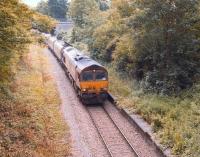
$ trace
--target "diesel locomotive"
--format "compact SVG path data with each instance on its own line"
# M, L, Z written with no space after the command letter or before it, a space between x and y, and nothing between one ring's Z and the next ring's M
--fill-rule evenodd
M87 104L102 103L107 99L108 95L108 73L104 66L103 66L94 60L89 57L85 55L79 50L75 48L71 45L62 41L56 39L56 38L49 35L50 36L46 36L46 43L48 47L54 54L58 60L62 65L72 84L78 96L81 100L83 103Z

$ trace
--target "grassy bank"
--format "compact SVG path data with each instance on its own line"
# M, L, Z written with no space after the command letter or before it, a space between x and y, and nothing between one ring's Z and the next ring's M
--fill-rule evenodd
M69 129L64 122L60 113L60 100L53 80L48 72L49 65L47 61L44 57L42 53L42 49L38 46L31 46L30 51L22 60L19 66L18 71L15 78L13 82L10 86L10 90L6 91L1 88L0 97L0 118L1 116L0 125L0 156L13 157L28 157L32 156L41 157L62 157L70 155Z
M128 79L127 77L123 78L114 69L112 65L107 65L106 67L109 73L109 82L110 80L109 88L110 92L117 98L118 105L123 108L129 109L130 112L139 114L151 125L156 136L160 139L161 143L167 147L171 148L173 153L181 157L200 157L200 83L196 84L191 90L184 91L177 96L171 97L166 96L162 96L155 94L146 93L139 88L137 83L132 80ZM82 50L87 51L87 46L82 43L75 43L74 46Z
M196 84L193 88L188 91L182 92L179 96L175 97L160 96L155 94L149 94L145 93L137 88L137 84L125 78L123 80L116 71L110 66L108 66L110 81L110 90L113 95L117 97L120 107L127 108L132 112L140 114L148 123L152 125L154 131L163 144L168 147L172 148L173 153L179 156L184 157L200 157L200 84Z

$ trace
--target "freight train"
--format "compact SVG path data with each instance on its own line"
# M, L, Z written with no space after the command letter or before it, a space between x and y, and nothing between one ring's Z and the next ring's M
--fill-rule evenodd
M105 67L89 57L85 55L79 50L75 48L71 45L62 41L56 39L56 38L49 35L46 35L46 43L48 47L53 53L64 68L78 96L84 104L91 104L102 103L107 100L108 94L108 73Z

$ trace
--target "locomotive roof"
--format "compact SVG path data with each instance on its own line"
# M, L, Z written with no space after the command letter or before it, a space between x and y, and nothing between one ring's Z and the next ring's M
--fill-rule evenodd
M86 69L91 67L105 69L102 65L97 62L89 57L85 55L80 51L73 47L69 46L70 47L66 47L65 50L64 50L71 59L72 61L73 59L73 63L77 66L77 68L79 71L80 72Z
M102 68L104 67L97 62L88 57L83 56L83 58L77 61L76 60L77 65L80 70L83 70L90 67L102 67Z

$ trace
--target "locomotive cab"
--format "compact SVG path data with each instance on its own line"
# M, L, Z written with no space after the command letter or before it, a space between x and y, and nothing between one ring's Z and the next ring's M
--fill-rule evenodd
M85 101L90 100L90 102L96 102L100 103L104 102L107 98L108 88L108 73L106 69L100 66L94 65L90 67L83 70L80 75L80 82L81 96L84 102Z

